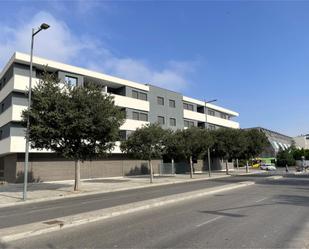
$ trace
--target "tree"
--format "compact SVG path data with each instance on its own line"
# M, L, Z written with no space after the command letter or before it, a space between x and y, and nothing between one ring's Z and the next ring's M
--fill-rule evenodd
M181 157L185 159L189 163L190 167L190 177L193 178L193 158L198 158L206 153L208 147L211 147L213 142L212 138L207 130L204 130L197 127L191 127L184 130L178 130L172 134L171 134L170 138L166 141L166 149L167 153L168 153L174 157Z
M75 161L75 178L74 191L79 190L80 184L80 162L86 160L90 160L97 157L102 157L112 150L119 135L119 128L122 124L124 120L124 114L119 107L114 106L113 96L102 94L102 89L99 85L90 84L84 87L73 87L69 85L60 83L53 75L45 74L43 78L37 86L32 89L32 103L30 111L23 111L22 115L24 125L29 114L30 122L30 131L29 135L32 148L51 150L67 158Z
M277 154L277 166L281 167L285 167L286 165L290 166L294 166L295 164L296 163L294 157L293 159L293 154L290 149L283 150L281 148Z
M259 156L263 151L269 144L269 142L265 134L261 131L257 129L246 129L248 130L243 130L246 142L246 147L244 151L243 152L241 157L247 161L246 166L246 170L248 173L248 160L253 158Z
M228 164L228 160L231 159L235 159L240 157L245 149L246 146L245 139L244 135L242 130L238 129L224 128L220 128L220 129L213 131L212 131L215 141L214 145L215 155L218 157L223 158L226 162L226 174L229 174Z
M152 160L155 158L162 158L165 150L165 142L167 135L167 131L157 124L150 124L140 128L136 129L128 138L127 140L122 142L121 146L121 150L126 153L135 157L142 160L146 160L149 162L150 174L150 183L154 182L153 181L153 171Z

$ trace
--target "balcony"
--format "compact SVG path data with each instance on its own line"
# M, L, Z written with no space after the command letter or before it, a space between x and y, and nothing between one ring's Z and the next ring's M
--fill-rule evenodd
M149 112L149 102L147 101L137 99L120 95L112 94L110 95L114 97L115 105L122 107L130 108L140 110Z
M231 120L225 119L224 119L217 117L209 115L207 115L207 121L208 123L216 125L230 128L234 128L236 129L240 128L239 125L239 123Z

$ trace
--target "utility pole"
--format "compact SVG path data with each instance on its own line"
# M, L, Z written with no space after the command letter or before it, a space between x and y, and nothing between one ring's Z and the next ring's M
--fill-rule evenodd
M208 129L210 128L208 128L207 117L207 103L217 102L216 101L218 100L216 99L208 101L205 100L204 102L205 102L204 110L205 108L204 112L205 110L205 128ZM209 177L211 177L211 164L210 153L210 149L208 146L207 150L208 154L208 169Z
M30 71L29 84L28 103L28 107L27 109L28 113L27 117L26 138L25 157L24 174L23 195L23 201L27 201L27 188L28 178L29 158L29 150L30 144L29 140L30 132L30 120L29 113L31 108L31 104L32 84L33 62L33 54L34 40L34 36L42 30L46 30L51 26L47 25L49 24L43 23L40 27L35 30L34 28L32 29L31 42L30 63Z

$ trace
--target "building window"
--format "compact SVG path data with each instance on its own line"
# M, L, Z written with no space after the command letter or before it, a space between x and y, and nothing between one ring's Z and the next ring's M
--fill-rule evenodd
M222 119L227 119L227 115L223 113L221 113L220 116Z
M138 99L147 101L147 94L142 92L139 92L135 90L132 90L132 97Z
M145 93L139 92L139 99L147 101L147 94Z
M0 140L2 140L3 136L3 132L4 131L0 130Z
M176 119L174 118L170 118L170 126L176 126Z
M119 137L120 141L125 141L127 137L126 135L126 131L124 130L120 130L119 133Z
M75 77L69 76L65 76L65 82L71 86L74 87L76 87L78 83L78 79Z
M132 90L132 97L138 99L138 91Z
M187 110L193 111L194 110L194 106L192 104L184 103L183 104L183 108Z
M157 101L158 105L164 105L164 98L162 97L157 97Z
M139 112L133 112L133 120L139 120Z
M144 113L140 113L139 116L139 120L144 121L148 121L148 115Z
M133 112L133 120L148 121L148 114L137 112Z
M165 124L165 118L162 116L158 116L158 124L163 125Z
M216 128L216 126L212 124L208 124L208 129L211 130L215 130Z
M213 116L215 116L215 111L210 109L208 109L208 115Z
M188 128L189 127L193 127L194 126L194 122L192 121L184 120L184 127Z
M170 98L169 103L169 107L174 108L175 108L175 100L171 100Z
M5 104L3 102L1 105L1 113L4 112Z

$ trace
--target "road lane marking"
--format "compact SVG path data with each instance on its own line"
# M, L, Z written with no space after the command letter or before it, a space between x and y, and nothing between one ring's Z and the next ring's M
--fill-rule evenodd
M197 227L201 227L202 226L210 223L223 217L221 216L217 216L219 217L216 217L212 219L206 221L195 226Z
M267 199L267 197L260 199L254 202L257 202L255 203L261 202Z

